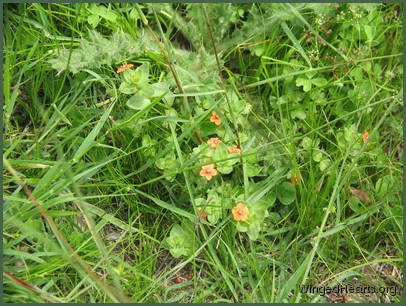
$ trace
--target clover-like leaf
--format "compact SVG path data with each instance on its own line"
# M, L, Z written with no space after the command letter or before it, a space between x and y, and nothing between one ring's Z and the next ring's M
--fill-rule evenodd
M323 156L322 152L319 150L314 150L312 153L312 157L315 162L320 162Z
M293 118L297 118L302 120L306 119L306 113L305 111L301 109L296 109L298 110L293 110L291 113L291 117Z
M330 165L330 163L331 163L329 159L327 158L328 159L324 159L320 161L319 166L320 170L323 171L327 169Z
M312 84L311 80L310 80L306 78L302 78L300 77L296 79L296 86L298 87L303 86L303 91L307 92L311 90Z

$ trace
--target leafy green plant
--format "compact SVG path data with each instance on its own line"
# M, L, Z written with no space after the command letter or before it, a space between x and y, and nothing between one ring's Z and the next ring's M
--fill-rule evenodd
M4 5L4 165L4 300L8 302L222 302L331 302L331 297L302 293L298 286L317 283L392 286L402 287L400 275L403 259L402 138L402 6L396 3L375 4L275 3L179 4L146 4L120 3L98 4L25 3ZM352 296L350 301L401 301L401 296ZM375 275L365 269L371 266L382 272Z
M117 32L114 32L110 38L106 38L98 32L93 30L88 32L88 39L80 39L78 48L72 49L63 49L56 52L55 57L48 60L52 67L60 73L66 69L75 74L86 69L100 68L104 66L109 66L124 61L129 57L135 54L140 53L143 49L139 41L132 38L129 34Z
M123 81L119 87L119 91L124 94L132 95L129 99L126 104L130 109L140 110L144 108L150 104L152 98L158 97L163 98L169 91L169 85L164 82L157 82L149 85L149 68L148 63L144 63L138 67L134 70L130 69L126 69L123 73Z
M172 228L169 236L166 240L166 243L172 256L177 257L185 256L186 257L191 256L195 252L197 245L195 238L192 231L187 226L183 225L175 224Z

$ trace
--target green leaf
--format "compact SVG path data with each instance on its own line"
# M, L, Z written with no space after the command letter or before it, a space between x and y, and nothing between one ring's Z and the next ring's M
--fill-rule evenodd
M233 171L233 167L223 163L218 163L217 165L217 169L220 173L224 174L228 174L232 172Z
M328 83L326 79L324 78L315 78L310 81L316 86L319 87L325 86Z
M98 24L100 20L100 17L96 15L89 15L87 19L88 23L94 28L97 27Z
M148 63L144 63L134 70L132 69L128 69L123 72L123 77L125 82L135 85L138 87L142 87L148 84L149 72L149 67Z
M355 197L351 197L348 202L349 206L355 213L362 212L364 211L364 209L360 200Z
M291 117L294 118L298 118L302 120L305 120L306 118L306 113L305 111L301 109L298 109L291 112Z
M207 212L208 216L207 218L210 223L215 224L216 224L221 217L222 215L221 203L216 202L212 201L206 207L205 211Z
M379 195L380 197L384 197L386 196L391 192L392 192L394 185L394 178L390 175L388 175L378 179L375 186L375 190L378 196Z
M249 177L256 176L260 173L262 168L259 165L255 164L247 164L246 167L247 174Z
M278 223L281 218L282 217L278 214L280 213L275 212L271 212L268 217L271 223L275 224Z
M281 203L286 205L290 204L295 200L296 196L296 190L294 186L292 186L292 184L288 182L284 182L277 187L277 197Z
M315 162L320 162L323 156L322 152L318 150L314 150L312 154L312 157Z
M46 261L35 255L30 253L20 251L8 249L4 249L3 252L4 255L8 256L12 256L19 259L26 259L34 261L38 263L46 263Z
M312 139L306 136L307 137L304 137L302 141L302 145L304 149L309 150L314 148L318 148L318 145L320 141L318 138Z
M113 102L109 108L109 109L105 111L103 115L91 132L89 133L76 152L73 158L73 162L77 162L88 150L96 144L95 139L99 133L111 112L115 104L115 102Z
M138 86L143 86L147 84L148 84L149 72L149 65L148 63L144 63L141 65L135 70L137 83L140 85Z
M144 96L137 94L135 94L128 100L126 104L129 108L138 110L142 110L143 109L150 104L150 99L144 97Z
M331 161L328 159L324 159L320 161L319 167L321 171L323 171L327 169L330 165Z
M192 255L195 250L195 244L193 235L188 229L185 225L181 226L179 224L175 224L171 229L170 236L166 239L166 243L169 247L170 254L175 257L188 256Z
M121 93L128 94L133 94L137 92L138 90L137 85L136 87L133 83L123 82L122 82L119 88L119 90Z
M98 15L102 17L107 20L112 21L110 22L115 22L117 18L117 15L111 10L102 5L96 6L97 5L92 5L91 9L90 9L93 13Z
M239 232L247 232L248 230L248 224L245 222L238 221L236 224L236 227Z
M159 82L151 85L153 90L153 93L151 97L158 97L163 96L163 95L168 93L169 91L169 84L165 82Z
M312 84L312 82L308 79L299 77L299 78L296 79L296 86L298 87L303 86L303 91L307 92L311 90Z
M148 84L144 84L140 89L141 90L137 93L141 96L144 96L146 98L152 98L154 95L154 89L152 85Z
M133 8L130 12L129 17L131 18L129 19L134 19L135 21L139 19L139 14L137 10L135 9L137 8Z
M250 240L254 240L253 241L258 239L260 228L255 224L251 224L248 228L248 229L247 233Z
M368 39L368 42L372 42L373 41L376 34L376 28L375 26L363 25L363 28L365 32Z

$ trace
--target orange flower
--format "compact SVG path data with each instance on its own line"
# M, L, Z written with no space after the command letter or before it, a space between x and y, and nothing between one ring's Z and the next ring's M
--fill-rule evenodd
M237 147L228 147L228 150L230 153L241 154L241 150Z
M213 111L211 118L210 116L210 121L214 123L218 126L221 124L221 120L215 111Z
M198 212L200 213L200 217L206 221L207 219L208 213L207 213L200 208L198 208Z
M220 140L217 138L211 138L207 141L207 145L208 143L211 147L212 148L216 148L221 144L221 140Z
M117 69L117 73L120 73L126 70L127 69L128 69L134 66L133 64L123 64L122 66Z
M211 180L214 175L215 177L218 173L216 169L214 168L215 166L215 164L211 164L203 166L200 172L200 176L204 176L207 180Z
M297 175L295 172L292 176L291 180L291 184L294 186L298 185L299 183L297 176ZM302 176L299 172L299 176L301 180L302 178Z
M369 136L369 134L366 130L365 132L362 136L363 141L364 145L367 141Z
M246 221L248 218L249 210L247 206L242 203L238 203L232 210L232 213L235 220L238 221Z

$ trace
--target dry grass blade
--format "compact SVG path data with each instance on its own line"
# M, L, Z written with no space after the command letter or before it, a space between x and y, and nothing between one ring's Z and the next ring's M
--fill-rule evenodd
M351 189L350 187L350 193L355 196L363 202L368 203L372 202L371 201L371 199L369 197L363 190L359 189Z

